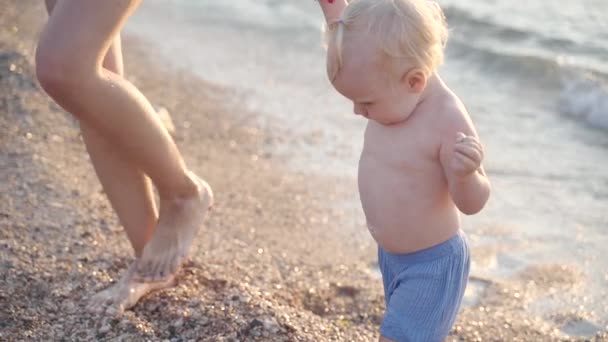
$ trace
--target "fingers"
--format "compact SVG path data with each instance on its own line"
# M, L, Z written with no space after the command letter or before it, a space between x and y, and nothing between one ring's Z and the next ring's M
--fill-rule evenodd
M473 172L479 168L480 163L461 153L454 153L454 159L453 168L456 173L462 175L467 174Z
M476 136L472 135L468 135L462 132L458 132L456 135L456 143L459 143L467 141L478 141L478 139Z
M484 156L483 149L479 143L475 142L466 142L464 143L456 144L454 147L454 153L458 154L458 153L463 155L479 163L483 160Z
M471 136L463 137L458 141L454 145L454 153L461 153L465 155L474 160L481 162L484 158L484 154L483 147L477 138Z
M456 142L454 145L453 160L452 169L458 174L467 174L473 172L479 168L484 157L483 147L476 137L472 135L467 135L462 132L458 132L456 138Z
M468 136L462 132L458 132L456 137L456 141L457 143L460 142L464 141L464 139Z

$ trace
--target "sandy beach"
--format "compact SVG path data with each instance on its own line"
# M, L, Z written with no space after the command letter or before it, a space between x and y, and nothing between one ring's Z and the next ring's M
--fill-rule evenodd
M98 183L79 135L77 122L49 99L35 80L33 61L36 39L46 19L42 1L0 0L0 193L0 340L7 341L334 341L376 341L384 305L381 281L374 273L375 249L371 241L334 227L349 223L350 210L338 210L327 205L353 194L354 183L331 177L314 177L285 168L283 158L272 154L273 146L291 143L280 127L259 126L255 118L263 113L249 112L239 105L239 98L228 89L211 84L188 73L169 70L148 45L128 35L124 41L127 78L142 90L156 107L170 113L175 129L174 137L191 168L210 182L217 197L214 211L198 239L198 248L182 271L176 287L145 297L134 309L119 317L101 317L86 313L85 306L90 296L114 282L132 259L129 244ZM539 291L556 291L576 285L576 278L567 267L554 267L520 275L526 282L502 283L477 278L484 286L473 304L463 308L448 341L608 341L607 329L592 338L568 338L554 325L541 318L529 315L526 309L527 297ZM582 319L576 311L560 317L564 325ZM473 250L473 258L483 258L483 251Z

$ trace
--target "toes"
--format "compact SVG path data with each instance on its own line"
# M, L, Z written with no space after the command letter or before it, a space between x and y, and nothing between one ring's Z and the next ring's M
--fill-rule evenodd
M100 309L99 310L100 304L98 301L91 300L86 307L86 311L95 314L99 313Z
M154 266L154 261L156 257L156 253L153 252L152 245L154 239L152 239L144 248L141 255L136 262L137 263L135 269L137 269L135 273L142 276L151 273L151 270Z
M173 275L174 274L175 274L180 266L181 266L183 258L179 257L174 257L168 265L168 272Z
M120 316L124 312L124 308L123 305L115 304L113 305L109 305L106 307L105 314L110 317L116 317Z
M99 306L108 299L107 290L108 289L104 289L96 294L92 297L90 299L87 305L87 308L91 307L97 307Z
M86 306L87 309L91 311L95 308L99 306L100 301L97 297L97 295L90 299Z
M157 261L157 262L150 277L152 281L157 282L162 280L165 279L167 271L167 260L165 259L161 259Z
M135 280L140 281L149 281L149 280L151 276L154 265L154 261L147 261L141 260L138 264L135 272L133 276Z
M175 274L180 265L180 259L175 255L166 258L160 268L159 266L157 281L166 281Z
M135 271L132 276L132 280L133 279L137 281L142 281L145 277L145 267L142 262L141 264L137 266Z
M90 302L87 307L87 311L88 311L94 314L103 314L106 310L107 307L112 304L112 300L104 293L100 294L99 294L92 298Z
M136 272L134 276L134 279L139 282L158 282L165 281L175 274L181 265L184 259L183 254L177 255L174 254L170 255L165 255L161 258L157 258L154 260L147 263L147 267Z
M137 296L139 297L130 297L122 304L116 307L117 315L122 315L125 311L130 309L134 307L138 302L141 297Z
M144 267L142 269L137 271L134 278L138 281L143 282L156 282L162 280L166 277L166 270L167 268L165 258L155 258L151 260L143 263Z
M147 266L147 262L142 259L138 259L137 258L136 263L134 266L134 271L132 276L137 278L138 277L142 276L145 272Z

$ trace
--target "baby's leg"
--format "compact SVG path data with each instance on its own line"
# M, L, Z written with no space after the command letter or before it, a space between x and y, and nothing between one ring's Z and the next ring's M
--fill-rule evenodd
M458 235L453 238L439 245L420 252L401 255L397 255L385 253L381 266L384 278L387 274L394 274L384 291L387 298L387 309L384 316L380 332L384 341L413 341L436 342L443 341L449 333L458 312L467 282L469 271L469 254L464 237ZM390 268L394 272L386 272Z

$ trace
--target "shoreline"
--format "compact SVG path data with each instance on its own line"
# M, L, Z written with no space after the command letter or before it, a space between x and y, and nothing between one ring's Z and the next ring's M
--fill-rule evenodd
M0 340L43 340L69 338L81 340L173 340L233 341L237 340L284 341L375 341L384 304L381 281L370 276L375 251L369 240L354 236L351 230L338 228L341 222L348 222L349 213L328 208L326 204L352 194L352 186L332 177L312 177L283 168L284 161L273 155L269 145L285 143L279 127L261 128L256 125L255 115L235 106L230 90L217 87L186 73L163 69L150 53L150 47L129 36L124 39L126 75L158 107L167 108L176 127L175 139L191 168L209 181L217 195L216 208L198 239L200 248L182 272L176 288L150 295L119 319L99 318L81 311L88 298L120 275L130 260L129 245L109 206L94 175L73 120L49 100L36 83L32 67L34 37L41 24L42 6L9 3L0 18L8 24L0 30L0 108L7 111L0 119L2 182L0 209L0 301L9 304L0 308ZM497 293L482 303L462 310L449 341L493 340L562 340L560 336L540 320L531 317L527 323L511 309L524 304L501 292L512 288L491 282L484 290ZM608 340L608 335L596 337L597 341Z

